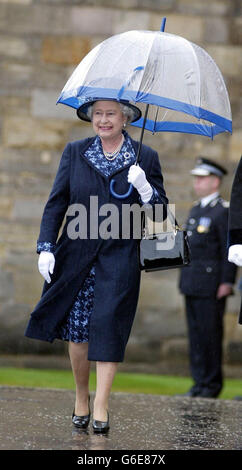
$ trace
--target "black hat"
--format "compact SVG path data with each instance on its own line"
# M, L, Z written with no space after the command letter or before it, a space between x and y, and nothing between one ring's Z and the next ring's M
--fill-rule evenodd
M93 105L96 101L115 101L126 106L127 106L132 109L134 113L134 117L131 122L134 122L141 118L142 113L141 112L139 108L134 105L129 103L129 101L125 100L118 100L120 101L110 98L94 98L90 100L81 105L77 110L77 116L81 119L85 121L91 122L91 120L87 114L89 106Z
M202 176L215 175L221 178L225 175L227 174L227 170L217 163L209 159L203 157L199 157L196 161L195 167L191 170L191 174L193 175Z

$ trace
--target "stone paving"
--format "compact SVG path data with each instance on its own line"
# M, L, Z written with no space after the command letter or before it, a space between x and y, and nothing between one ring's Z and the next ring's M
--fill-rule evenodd
M108 435L95 435L90 424L87 432L82 432L74 427L71 422L71 418L74 402L74 392L67 390L12 387L4 386L0 388L0 450L108 450L242 450L242 401L232 400L207 399L172 396L117 393L112 393L110 399L110 430ZM93 399L93 394L91 394L91 404Z

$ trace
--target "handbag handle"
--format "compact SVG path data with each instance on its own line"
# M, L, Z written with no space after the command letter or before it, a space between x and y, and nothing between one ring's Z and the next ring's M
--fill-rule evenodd
M175 230L176 231L180 229L179 225L175 217L171 211L170 210L168 206L168 204L166 207L167 211L167 215L169 219L170 219Z
M169 208L168 205L166 205L167 217L171 222L174 233L176 234L178 230L182 230L179 225L175 217ZM142 212L141 217L141 223L143 238L147 238L147 230L145 222L145 212ZM154 221L153 222L154 224Z

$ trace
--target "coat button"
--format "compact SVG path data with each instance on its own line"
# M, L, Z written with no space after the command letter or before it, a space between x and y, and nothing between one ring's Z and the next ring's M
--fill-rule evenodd
M208 273L212 272L212 268L211 267L207 267L206 270Z

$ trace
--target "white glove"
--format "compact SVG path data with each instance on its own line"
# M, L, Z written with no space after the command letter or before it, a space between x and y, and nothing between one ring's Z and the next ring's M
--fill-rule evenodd
M143 202L146 203L149 201L153 193L153 190L149 182L147 181L145 173L138 165L132 165L129 170L128 175L128 182L131 183L136 188L140 195Z
M228 260L233 263L239 266L242 266L242 244L238 244L230 246L228 253Z
M53 254L47 251L41 251L38 261L38 266L40 274L43 276L45 280L49 283L51 282L50 274L48 273L53 274L55 263L55 258Z

